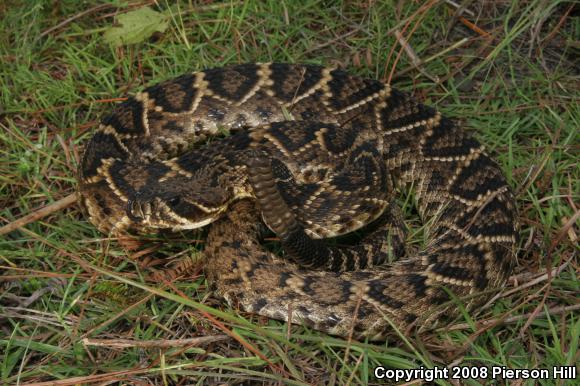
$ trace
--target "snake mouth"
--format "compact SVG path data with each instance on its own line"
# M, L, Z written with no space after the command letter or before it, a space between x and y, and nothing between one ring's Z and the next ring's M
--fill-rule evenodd
M125 211L131 221L138 224L152 226L156 221L158 222L165 216L161 214L165 212L163 202L158 197L150 198L140 197L140 195L136 195L136 196L127 200Z
M138 195L127 201L125 210L128 218L134 223L152 229L162 229L183 230L200 228L211 223L219 218L219 215L226 209L219 207L213 208L207 207L199 203L189 201L177 196L164 199L159 197L149 198L140 197Z

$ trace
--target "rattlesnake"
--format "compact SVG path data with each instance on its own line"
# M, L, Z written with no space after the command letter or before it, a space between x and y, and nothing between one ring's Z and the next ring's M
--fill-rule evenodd
M81 201L87 209L89 218L101 231L120 233L128 229L149 230L160 228L189 229L211 224L205 251L205 269L218 294L247 311L304 324L335 334L382 338L393 326L401 328L416 324L427 325L444 311L454 315L458 305L449 299L470 295L465 304L470 307L488 298L477 294L503 285L514 261L518 230L513 194L495 162L484 151L483 146L450 120L382 82L352 76L341 70L310 65L278 64L245 64L190 73L148 88L119 105L102 123L86 147L79 173ZM388 254L400 254L401 233L396 208L391 204L394 186L411 187L419 217L429 225L426 247L391 264L381 266ZM329 246L318 239L350 233L382 217L388 220L352 247ZM296 263L275 256L260 244L261 219L281 238L283 248ZM230 134L203 145L207 138L224 136L222 130ZM385 229L393 235L388 243ZM310 265L324 268L311 271Z

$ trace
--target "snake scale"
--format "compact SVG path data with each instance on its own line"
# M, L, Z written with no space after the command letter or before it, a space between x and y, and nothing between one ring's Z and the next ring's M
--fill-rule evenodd
M271 63L251 63L195 72L149 87L117 106L111 115L106 116L87 145L79 169L79 193L90 220L102 232L148 231L162 228L191 229L211 224L204 252L206 276L220 296L245 311L305 325L336 335L381 339L396 328L433 325L441 314L456 315L458 308L453 296L461 297L468 308L487 300L490 290L503 286L515 259L518 228L514 197L497 164L486 154L482 145L447 117L381 82L352 76L342 70L311 65ZM424 247L391 263L385 263L387 255L403 256L401 220L392 198L397 187L411 190L417 212L428 230ZM349 247L328 243L325 239L342 235L370 226L367 235ZM277 235L286 254L282 258L267 250L260 241L266 227Z

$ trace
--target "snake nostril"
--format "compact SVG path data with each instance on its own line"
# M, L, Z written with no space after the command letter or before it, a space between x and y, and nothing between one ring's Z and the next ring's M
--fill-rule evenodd
M131 221L141 221L143 218L143 214L141 210L139 201L133 199L133 200L130 199L127 201L126 212Z

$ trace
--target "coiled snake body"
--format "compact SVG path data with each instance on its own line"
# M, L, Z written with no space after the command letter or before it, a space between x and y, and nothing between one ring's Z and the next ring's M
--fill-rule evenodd
M245 64L196 72L150 87L120 105L105 119L87 145L80 168L80 196L92 222L103 232L165 228L191 229L212 223L205 249L205 269L218 294L247 311L307 325L335 334L382 338L393 326L428 325L443 312L454 314L457 307L451 296L475 295L503 285L514 261L518 229L513 195L499 169L476 140L436 110L422 105L384 83L352 76L340 70L308 65L276 64ZM411 187L420 219L429 226L426 247L389 265L382 265L389 254L401 255L402 236L396 207L391 204L394 186ZM380 224L353 247L330 246L320 239L346 234L371 223ZM278 235L290 260L276 257L260 244L261 220ZM466 305L480 304L487 296L467 296ZM220 136L221 129L230 134L204 146L199 144L207 138Z

